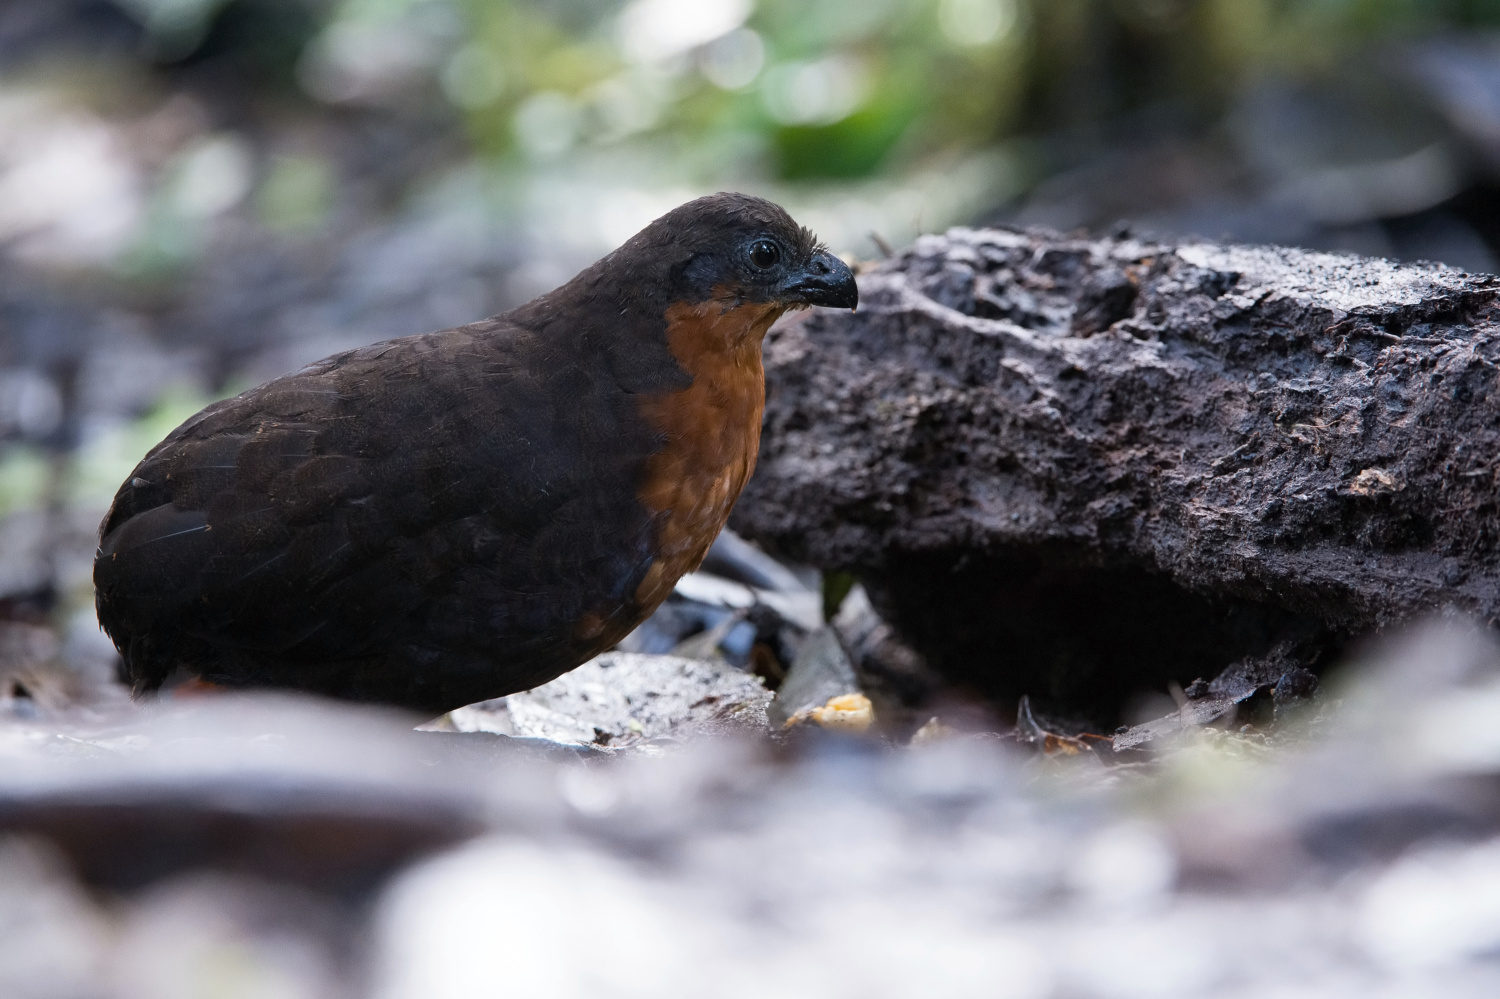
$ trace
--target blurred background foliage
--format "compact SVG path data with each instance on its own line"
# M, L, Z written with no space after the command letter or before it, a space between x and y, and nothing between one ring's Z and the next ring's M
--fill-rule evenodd
M337 215L422 197L456 163L473 168L465 182L483 188L484 210L584 208L597 223L559 222L567 240L595 251L615 242L670 202L697 191L737 185L807 204L844 251L871 254L870 228L897 245L921 229L1007 215L1067 226L1143 221L1171 230L1217 225L1204 233L1403 252L1368 233L1340 240L1321 231L1428 209L1460 192L1488 150L1459 149L1492 125L1451 92L1467 85L1429 62L1474 57L1477 34L1500 23L1498 0L570 0L12 0L0 21L5 80L45 79L107 116L142 110L169 91L193 95L209 136L160 136L138 156L150 175L125 243L95 248L131 273L155 277L194 261L202 246L201 224L245 202L249 218L284 236L310 232ZM1407 171L1465 175L1408 179L1416 191L1327 212L1306 208L1313 225L1249 226L1233 209L1262 208L1267 191L1341 165L1386 165L1426 151ZM1055 182L1092 163L1102 174L1074 179L1088 205L1067 205ZM602 205L585 192L541 194L552 180L608 190ZM1344 177L1345 201L1370 201L1361 179ZM367 134L353 139L315 134L334 124ZM1467 254L1482 263L1483 224ZM1495 74L1486 52L1475 71Z
M1275 242L1496 270L1500 225L1500 0L7 0L0 4L0 601L8 593L85 587L92 532L112 487L149 442L199 403L348 346L474 320L546 291L677 202L721 188L773 196L847 257L869 259L951 224L1007 223Z
M1428 210L1487 179L1495 107L1463 98L1475 82L1435 63L1474 62L1472 77L1495 75L1483 31L1500 23L1498 0L494 0L11 0L0 12L0 76L9 110L0 129L10 197L0 187L0 226L37 259L97 265L148 284L189 272L226 228L251 228L288 241L356 227L378 213L467 198L488 223L534 234L550 228L564 252L555 266L532 266L499 301L537 289L687 195L724 186L754 190L787 200L847 254L874 255L871 231L898 246L919 231L982 218L1099 227L1125 220L1162 230L1409 255L1426 248L1383 222ZM88 198L18 195L47 154L70 160ZM1490 225L1457 212L1442 254L1463 264L1486 265ZM75 118L72 137L28 159L22 147L43 145L59 114ZM78 137L93 127L96 150L85 164Z

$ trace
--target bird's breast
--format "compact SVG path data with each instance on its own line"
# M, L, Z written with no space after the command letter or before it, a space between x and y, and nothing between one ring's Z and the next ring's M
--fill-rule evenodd
M662 603L682 574L696 569L726 522L734 503L753 471L758 451L764 399L761 342L766 331L785 308L771 303L737 305L712 299L705 303L673 305L666 313L668 345L679 364L693 379L691 386L672 393L643 397L641 414L662 436L665 444L647 460L637 497L658 523L655 560L635 593L637 606L646 613Z

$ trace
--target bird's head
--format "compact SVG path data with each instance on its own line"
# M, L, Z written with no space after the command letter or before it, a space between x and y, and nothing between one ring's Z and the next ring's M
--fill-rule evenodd
M859 294L852 270L774 203L744 194L722 193L693 200L668 212L561 287L507 314L509 322L548 336L601 345L609 354L614 379L636 392L651 393L720 362L749 363L745 352L757 351L770 325L787 310L812 305L854 309Z
M854 309L859 297L851 268L821 245L809 230L798 225L785 210L770 201L742 194L721 193L690 201L659 218L621 248L664 262L672 300L687 303L720 300L794 308L813 305Z

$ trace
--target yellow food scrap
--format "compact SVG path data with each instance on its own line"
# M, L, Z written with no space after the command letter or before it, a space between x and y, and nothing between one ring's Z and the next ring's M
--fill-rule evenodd
M811 721L826 729L837 731L858 733L868 730L874 721L873 705L863 693L853 693L832 697L825 704L797 712L785 723L784 728L789 728L804 722Z

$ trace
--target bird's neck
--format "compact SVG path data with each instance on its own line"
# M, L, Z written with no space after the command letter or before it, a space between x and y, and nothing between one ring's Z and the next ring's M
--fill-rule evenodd
M758 452L764 397L761 343L770 326L786 307L767 303L747 304L713 301L674 305L667 310L667 341L674 357L693 382L683 390L646 397L641 413L664 437L664 446L647 460L639 493L640 502L659 519L657 557L635 597L642 608L653 608L665 598L682 574L697 568L726 521L734 503L752 473Z

